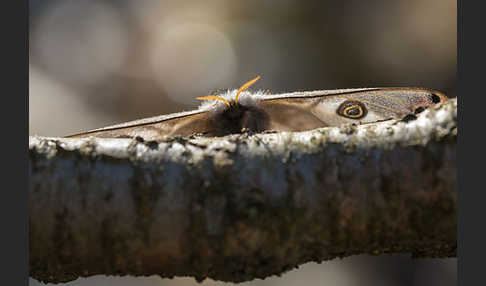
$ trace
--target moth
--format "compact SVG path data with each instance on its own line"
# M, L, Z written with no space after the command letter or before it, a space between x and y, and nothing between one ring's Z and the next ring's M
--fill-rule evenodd
M133 138L140 137L146 140L155 140L168 136L187 136L198 134L205 136L221 136L244 132L283 131L301 131L330 126L337 126L347 123L365 124L390 119L399 119L411 114L417 113L433 105L444 102L448 99L443 93L433 90L418 88L362 88L308 91L277 94L267 94L263 91L251 92L245 91L260 78L259 76L244 84L237 90L230 90L218 95L203 96L196 98L204 101L199 108L195 110L147 118L114 125L68 136L72 138L87 137L91 136L110 138Z

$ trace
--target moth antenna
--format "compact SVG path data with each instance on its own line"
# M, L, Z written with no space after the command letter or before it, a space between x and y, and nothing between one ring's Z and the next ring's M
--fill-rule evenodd
M206 96L202 97L198 97L195 99L202 100L218 100L223 101L229 108L230 106L230 105L229 101L224 98L217 96Z
M249 88L252 85L258 80L260 79L260 76L258 76L252 80L249 81L242 85L239 89L236 95L235 100L236 105L238 102L238 98L240 93L245 90Z

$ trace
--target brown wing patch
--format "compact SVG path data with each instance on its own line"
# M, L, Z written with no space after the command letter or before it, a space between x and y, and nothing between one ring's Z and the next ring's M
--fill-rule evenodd
M314 104L315 99L303 98L286 98L282 99L278 99L262 100L260 103L259 108L263 109L269 116L268 130L279 131L304 131L327 126L327 124L322 121L313 114L310 110Z

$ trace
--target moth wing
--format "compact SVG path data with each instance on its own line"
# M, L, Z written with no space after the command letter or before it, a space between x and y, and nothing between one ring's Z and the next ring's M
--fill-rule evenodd
M331 126L337 126L347 122L334 115L333 121L326 117L322 117L320 113L316 111L316 106L320 103L340 94L351 93L371 90L374 88L356 88L354 89L322 90L305 92L297 92L282 94L277 94L269 95L262 99L259 106L267 113L269 117L268 130L281 131L302 131Z
M141 137L145 140L156 140L166 136L187 136L199 133L204 133L208 132L208 112L196 110L197 111L191 111L159 116L137 120L110 126L72 135L65 137L73 138L92 137L111 138L130 138Z
M344 123L355 123L359 124L375 122L390 119L400 119L409 114L413 114L421 110L432 106L438 103L446 101L447 97L443 94L437 91L419 88L376 88L374 89L352 92L347 92L331 96L322 97L319 101L315 103L312 112L322 120L332 125L338 125ZM351 111L351 113L345 113Z
M437 91L418 88L362 88L364 89L327 90L274 95L261 100L260 106L269 116L269 129L279 131L297 131L306 130L329 126L338 126L347 123L355 123L360 124L395 118L402 118L406 115L412 113L419 108L426 108L448 99L445 95ZM341 113L343 103L359 103L363 109L363 116L358 118L346 117Z

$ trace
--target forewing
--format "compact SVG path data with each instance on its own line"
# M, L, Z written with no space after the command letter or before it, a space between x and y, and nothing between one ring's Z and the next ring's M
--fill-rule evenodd
M275 130L297 131L329 126L338 126L345 123L354 123L361 124L396 118L402 118L419 110L447 100L446 96L439 92L431 90L416 88L372 88L368 89L350 89L333 93L329 91L320 91L286 94L280 96L276 95L261 101L260 106L270 115L270 129ZM344 111L350 112L349 117Z
M74 138L89 137L91 136L105 138L130 138L141 137L145 140L157 140L166 136L187 136L199 133L204 133L208 132L208 112L188 112L184 113L181 113L150 118L128 122L93 130L78 134L72 135L66 137Z

